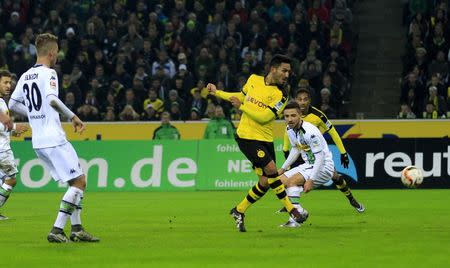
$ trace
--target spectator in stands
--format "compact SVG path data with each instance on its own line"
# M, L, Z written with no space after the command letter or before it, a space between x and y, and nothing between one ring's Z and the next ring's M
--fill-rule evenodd
M107 107L106 110L105 115L104 113L103 120L106 121L115 121L117 120L117 116L116 115L113 107Z
M438 117L438 113L435 108L434 104L432 102L428 102L425 107L425 111L423 113L423 118L426 119L437 119Z
M425 103L432 103L433 105L434 110L437 111L437 115L440 117L444 116L445 118L447 111L447 106L444 97L438 95L438 89L434 86L430 86L428 89L428 95L425 100Z
M332 23L335 21L339 21L344 24L346 28L350 27L353 20L353 16L351 11L347 6L347 2L344 0L336 0L335 5L335 6L331 11L331 15L330 19Z
M144 107L144 111L142 115L141 116L141 120L148 121L158 121L160 117L155 108L152 104L148 104Z
M12 11L14 12L11 12L9 21L8 21L6 29L10 32L16 37L18 37L23 33L25 28L23 24L20 20L20 16L18 12L16 11Z
M77 110L77 113L82 121L98 121L99 119L98 103L93 92L89 90L86 94L85 101Z
M72 111L77 111L78 109L78 105L77 105L75 96L73 92L67 92L67 94L65 94L64 102L67 107Z
M148 98L143 102L143 106L144 110L150 107L148 106L151 105L151 107L155 112L154 114L156 118L159 118L160 114L163 112L164 108L164 102L160 99L158 97L156 90L152 88L150 88L148 92Z
M202 120L201 119L201 114L198 108L194 107L192 107L190 111L190 113L189 120L194 121Z
M431 80L427 84L427 88L429 88L432 86L436 87L437 89L438 95L441 96L445 97L447 94L447 89L444 84L444 83L441 78L442 76L438 73L434 73L436 74L431 75Z
M446 62L446 57L445 52L441 50L437 52L436 57L429 65L428 68L428 74L431 75L439 74L442 77L447 77L447 76L449 72L449 66L447 60Z
M223 42L227 29L225 24L223 21L223 15L219 13L215 13L211 22L207 24L206 29L206 33L207 35L211 35L219 41L219 42ZM200 1L196 1L197 4Z
M311 19L313 15L315 15L324 23L328 23L329 19L329 12L326 8L321 2L321 0L313 0L312 5L308 10L308 15L310 19Z
M186 103L183 99L179 97L178 92L175 90L173 89L169 91L169 92L167 101L164 101L165 105L165 109L166 111L170 110L173 105L174 102L176 102L179 107L180 108L182 113L183 113L189 109L191 107L186 107ZM180 120L175 116L171 116L172 119L175 120Z
M212 102L209 102L207 105L207 107L202 119L210 119L214 118L215 113L215 109L216 105ZM218 99L220 99L219 97Z
M195 108L199 115L200 116L204 114L206 110L207 104L207 103L206 99L201 96L201 92L200 88L197 87L192 90L192 96L191 111Z
M152 67L152 75L155 75L157 71L158 67L162 67L164 71L170 78L174 76L176 72L175 65L173 61L168 56L166 51L165 50L161 50L158 54L158 61L153 62Z
M132 89L127 89L125 92L125 96L121 103L119 103L119 111L121 111L122 112L125 108L127 106L131 106L133 109L138 115L142 113L143 109L142 104L135 96L134 90Z
M287 54L300 62L304 60L308 51L315 53L316 58L325 66L334 61L346 81L350 81L352 42L351 12L346 5L346 0L274 1L199 1L162 1L158 4L150 4L140 0L135 3L113 0L110 8L107 1L101 1L94 5L83 5L75 1L75 8L61 9L62 5L57 1L46 1L45 9L39 1L32 6L24 6L19 13L5 7L9 1L0 3L4 23L0 25L0 36L5 34L6 39L0 38L0 68L8 68L19 75L32 64L29 60L34 54L32 46L35 32L49 31L61 37L59 62L54 68L61 76L69 74L71 83L81 90L81 104L85 101L86 91L92 90L99 101L102 118L111 120L115 117L104 105L110 90L118 100L125 100L125 89L134 88L141 112L145 109L141 99L147 96L146 89L152 86L170 109L169 90L176 89L183 100L188 101L187 105L177 107L184 109L179 118L189 118L190 89L194 87L199 79L209 81L219 79L227 90L239 90L250 73L265 74L265 65L274 53ZM431 55L437 44L442 44L441 27L446 38L446 11L438 12L432 11L433 19L429 20L427 13L413 15L419 27L413 26L415 33L422 34L428 21L430 33L415 44L412 58L414 62L405 69L405 75L416 63L414 55L417 47L426 47ZM317 88L321 88L320 80L324 73L323 68L315 68L310 64L303 69L315 72L309 79L310 84ZM420 64L420 69L427 79L428 64ZM335 28L331 38L329 30L337 20L343 24ZM300 77L293 77L289 87L294 88ZM231 105L223 105L225 114L230 114ZM125 108L122 104L114 113L120 113ZM15 49L23 54L14 54ZM446 7L440 4L438 10ZM294 62L294 70L299 69ZM184 88L184 95L179 89ZM426 58L427 62L434 58Z
M329 118L336 118L337 114L336 108L337 104L333 98L332 97L331 91L327 88L323 88L320 92L320 97L319 106L321 111L325 113L325 115Z
M291 19L292 13L290 8L285 4L283 0L275 0L273 5L268 9L268 14L271 19L273 19L274 18L276 13L279 13L281 16L283 20L288 21Z
M80 89L77 84L72 83L71 76L67 74L63 74L62 84L60 88L59 95L62 99L64 99L66 94L71 93L73 94L75 99L74 100L77 105L81 103L82 101L82 94ZM73 110L75 109L70 109Z
M180 108L180 104L178 102L174 101L170 101L170 107L169 109L171 118L176 121L183 120L185 119L185 114L184 109Z
M109 91L106 96L106 100L102 105L100 110L101 116L105 117L105 116L110 109L115 115L119 109L115 95L113 91ZM115 119L115 116L114 117Z
M410 89L407 94L406 102L405 103L410 107L411 111L415 114L416 118L418 118L422 116L423 106L423 100L416 97L414 89Z
M170 114L167 112L163 112L161 116L161 126L156 129L155 130L153 134L153 140L179 140L180 138L180 134L176 127L170 124Z
M128 105L125 105L119 115L120 120L125 121L135 121L139 120L140 117L139 113L135 111L135 110L132 105L126 104Z
M411 109L408 104L404 103L401 104L399 115L398 113L397 118L398 119L415 119L416 117L416 116L411 110Z
M213 118L209 121L205 130L204 137L206 139L230 139L234 137L235 130L233 124L229 120L225 119L225 115L222 107L218 105L215 108L215 113Z
M401 102L405 102L409 103L408 99L411 94L412 93L408 93L412 90L413 91L414 101L415 102L420 101L418 100L423 100L425 96L425 91L424 86L417 81L417 76L413 73L409 73L409 74L406 80L402 82L401 89L401 99L400 97ZM410 107L414 107L411 104Z
M27 61L32 61L35 59L37 51L36 52L36 47L32 44L30 44L30 41L28 37L26 36L24 36L20 45L18 45L15 49L15 51L20 51L23 53L24 57Z

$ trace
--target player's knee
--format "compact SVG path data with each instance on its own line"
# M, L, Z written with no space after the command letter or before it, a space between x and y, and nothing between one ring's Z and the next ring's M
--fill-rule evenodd
M343 180L341 176L336 172L333 173L332 181L336 184L340 184L342 181Z
M9 185L10 186L15 187L17 183L16 178L14 177L12 177L10 178L6 180L5 179L5 183Z
M298 186L298 181L296 180L291 179L287 180L285 184L287 187L291 187Z
M69 180L69 185L80 189L84 191L86 187L86 180L85 175L82 175L78 177L70 181Z
M264 176L259 176L259 182L264 188L268 188L269 187L268 178Z

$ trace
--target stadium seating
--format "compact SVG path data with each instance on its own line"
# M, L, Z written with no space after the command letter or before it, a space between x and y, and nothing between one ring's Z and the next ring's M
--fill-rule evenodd
M332 118L343 117L341 103L349 99L352 79L352 63L355 47L351 10L346 0L270 1L193 1L185 0L163 1L122 1L105 0L101 1L2 1L0 16L0 68L9 70L19 76L35 62L36 50L33 44L36 34L46 32L59 36L60 45L59 60L56 69L59 74L60 98L85 121L98 121L135 120L154 121L159 120L161 112L170 111L173 120L199 120L208 118L214 105L222 105L227 117L236 119L240 116L230 105L207 95L205 88L206 83L213 82L226 91L239 91L251 73L264 74L267 63L274 54L281 53L291 56L294 60L292 77L288 83L292 97L299 86L309 87L314 98L312 103ZM200 92L203 101L196 100L195 92Z

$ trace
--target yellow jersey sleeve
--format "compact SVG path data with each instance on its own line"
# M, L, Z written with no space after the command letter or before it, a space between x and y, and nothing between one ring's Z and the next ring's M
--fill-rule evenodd
M336 130L323 112L318 109L314 107L311 107L311 113L318 117L321 120L317 120L317 126L321 131L323 133L328 132L336 146L338 147L339 151L341 154L346 153L346 151L342 141L339 135Z
M215 96L222 98L222 99L227 100L229 101L231 97L237 97L242 103L243 101L245 96L242 91L240 92L226 92L221 90L217 90Z
M346 150L340 137L338 133L334 127L332 127L328 132L333 140L339 151L342 154L346 153Z

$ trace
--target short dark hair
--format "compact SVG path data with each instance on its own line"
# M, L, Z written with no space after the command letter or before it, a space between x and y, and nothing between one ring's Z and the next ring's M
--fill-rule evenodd
M12 78L12 74L7 70L1 70L0 73L0 79L4 77L7 77Z
M273 56L270 62L270 67L278 67L283 63L291 64L292 59L287 56L281 54L277 54Z
M295 101L289 101L287 105L286 105L284 110L289 109L297 109L300 113L300 108L299 104Z
M311 97L311 93L309 89L304 87L300 87L300 89L299 87L296 93L296 98L300 93L304 93L308 94L308 97Z

